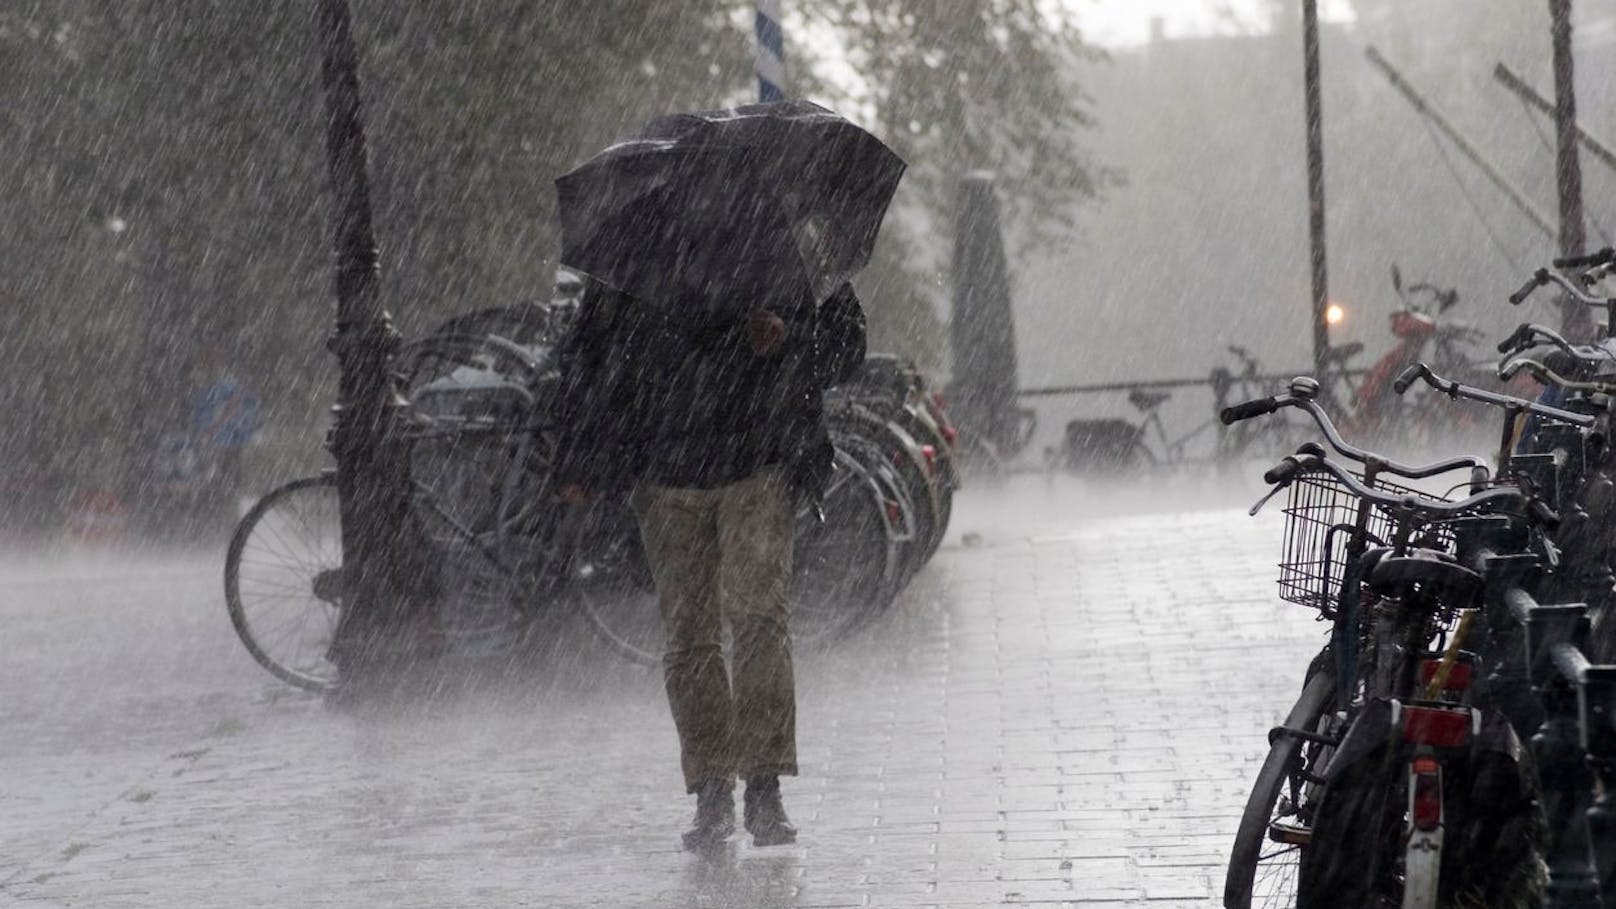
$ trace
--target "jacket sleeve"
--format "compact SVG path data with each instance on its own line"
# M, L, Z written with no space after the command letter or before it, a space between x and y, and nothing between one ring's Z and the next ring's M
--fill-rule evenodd
M640 422L633 417L639 397L634 391L633 358L626 349L631 338L630 314L632 307L627 297L591 281L581 302L576 322L557 348L559 381L552 409L557 443L553 474L557 486L574 483L592 491L609 491L630 484L637 471L638 441L634 432Z
M818 307L816 341L816 366L820 388L827 388L847 382L855 375L864 362L867 350L867 339L865 314L851 284L845 283Z

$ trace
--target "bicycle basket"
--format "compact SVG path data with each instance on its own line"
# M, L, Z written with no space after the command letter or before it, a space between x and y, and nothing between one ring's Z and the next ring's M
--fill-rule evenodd
M1331 613L1344 573L1349 547L1356 534L1357 515L1361 500L1330 473L1311 473L1295 477L1290 486L1287 504L1283 510L1286 520L1279 578L1280 597L1285 601ZM1372 507L1365 528L1368 546L1389 545L1394 534L1396 521L1384 508ZM1420 546L1451 552L1455 543L1452 526L1434 524L1423 528L1417 540ZM1375 490L1390 493L1414 493L1426 498L1442 498L1401 485L1377 480Z

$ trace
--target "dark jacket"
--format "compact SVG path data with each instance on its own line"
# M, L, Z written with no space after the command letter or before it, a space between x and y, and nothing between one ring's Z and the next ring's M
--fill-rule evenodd
M560 432L556 469L557 481L605 491L621 490L641 480L665 487L710 488L742 480L768 465L784 465L799 496L818 497L829 477L834 454L823 420L822 390L848 378L864 360L866 320L851 286L846 284L816 309L808 296L762 302L786 322L785 342L767 357L756 356L746 342L743 317L700 317L698 305L662 309L591 281L573 327L557 352L562 378L555 412Z

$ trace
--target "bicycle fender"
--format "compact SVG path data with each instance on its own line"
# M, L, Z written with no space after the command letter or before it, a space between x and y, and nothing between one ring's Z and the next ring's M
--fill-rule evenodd
M1392 722L1391 703L1384 699L1376 699L1363 707L1347 732L1333 759L1330 760L1324 774L1326 781L1334 781L1350 767L1366 757L1379 752L1389 744L1395 744L1398 733Z
M1517 766L1524 766L1529 759L1527 749L1512 725L1501 711L1494 709L1482 709L1481 730L1472 740L1472 752L1476 754L1487 752L1497 753L1505 757Z

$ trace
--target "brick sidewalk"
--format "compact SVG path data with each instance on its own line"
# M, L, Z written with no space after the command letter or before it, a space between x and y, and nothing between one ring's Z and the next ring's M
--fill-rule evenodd
M129 648L161 648L179 629L196 672L165 701L162 680L185 677L145 670L144 718L94 705L133 696L107 677L81 703L65 695L0 717L24 735L0 743L0 902L88 906L755 907L1063 905L1215 906L1227 847L1268 727L1286 709L1322 630L1309 616L1272 598L1277 522L1222 510L1048 523L1034 533L989 530L978 547L948 546L888 616L833 653L799 659L801 778L785 782L787 805L804 833L798 846L756 851L739 836L725 855L698 859L677 848L692 805L680 792L674 736L656 674L620 664L574 632L543 658L510 667L505 679L383 714L349 715L274 685L235 646L208 575L153 581L149 628L125 636ZM69 687L120 665L103 653L76 672L82 650L36 630L38 648L56 647L54 681ZM970 531L974 517L966 500L956 527ZM15 619L32 606L0 606L0 618ZM4 693L26 681L0 670ZM66 588L39 597L62 609Z

